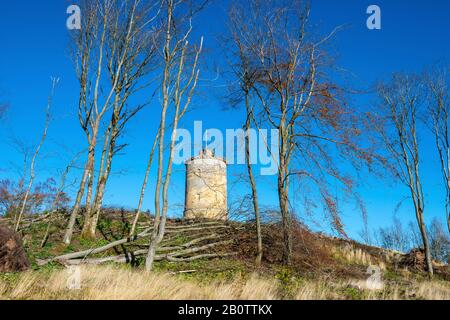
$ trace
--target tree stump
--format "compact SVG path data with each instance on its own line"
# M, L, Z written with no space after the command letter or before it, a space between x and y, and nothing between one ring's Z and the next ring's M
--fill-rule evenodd
M18 272L27 270L29 268L30 264L23 248L22 243L20 236L8 228L4 226L0 226L0 272Z

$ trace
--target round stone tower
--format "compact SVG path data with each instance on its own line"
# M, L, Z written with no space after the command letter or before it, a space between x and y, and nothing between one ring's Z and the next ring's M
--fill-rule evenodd
M223 159L215 157L212 151L205 149L197 156L192 158L186 162L186 185L185 204L184 217L187 219L206 219L227 220L227 172L226 163Z

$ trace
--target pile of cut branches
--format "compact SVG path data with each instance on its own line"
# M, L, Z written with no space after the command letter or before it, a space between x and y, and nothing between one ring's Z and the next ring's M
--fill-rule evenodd
M164 260L172 262L186 262L201 259L225 257L236 254L229 249L235 241L233 236L237 227L222 221L194 221L172 220L167 224L165 236L161 244L157 250L156 260L160 261ZM38 264L43 265L53 262L58 262L64 265L95 264L100 264L110 262L135 264L138 259L146 255L149 247L150 236L153 230L153 224L149 222L139 224L137 235L117 240L101 246L82 251L69 253L44 260L39 260ZM110 254L113 250L114 254Z

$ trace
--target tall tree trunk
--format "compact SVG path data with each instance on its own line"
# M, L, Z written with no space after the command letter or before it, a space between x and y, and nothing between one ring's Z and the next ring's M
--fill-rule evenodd
M424 220L424 198L421 180L420 181L419 166L419 155L418 148L415 122L415 118L413 118L413 129L412 131L414 139L414 143L416 152L416 157L414 163L415 191L413 197L415 195L417 199L416 204L417 202L416 208L415 206L417 219L419 226L420 232L422 236L426 258L427 268L428 274L431 279L433 276L433 269L431 251L425 223Z
M447 210L447 225L449 233L450 233L450 213L448 209Z
M252 199L255 217L256 228L257 242L257 253L255 261L256 265L260 267L263 255L263 246L261 228L261 218L259 205L257 191L251 163L250 146L250 132L252 111L249 105L249 101L248 94L246 94L246 103L247 117L245 126L246 134L245 142L246 154L246 161L248 174L252 192Z
M155 191L155 216L153 230L150 242L149 250L146 258L145 267L147 271L151 271L154 261L156 250L160 236L161 209L160 205L161 193L162 177L164 168L163 167L164 162L163 158L164 154L164 144L166 119L166 115L169 102L167 81L169 81L169 61L166 61L164 73L163 89L163 106L161 114L161 122L159 128L160 135L158 157L158 169L156 186ZM166 57L169 57L170 52L170 48L169 46L171 37L170 34L171 15L169 15L169 29L167 33L165 52Z
M150 241L149 251L146 258L145 267L147 271L151 271L154 261L157 246L161 237L162 239L163 233L161 236L161 227L165 227L164 217L161 222L161 208L160 206L162 181L164 160L164 146L166 123L166 116L169 103L169 91L170 73L172 54L170 46L172 39L172 28L173 0L168 0L166 4L167 6L167 23L165 36L164 55L164 68L162 84L162 91L163 99L159 132L160 136L158 144L158 170L155 191L155 216L153 230Z
M86 211L85 223L83 227L82 235L87 238L95 238L97 226L102 205L107 181L108 180L112 164L112 160L114 153L115 144L117 132L117 122L112 121L109 126L106 133L102 153L99 175L96 186L94 199L93 203L89 198L89 210Z
M289 209L288 196L288 192L285 188L285 184L284 181L286 176L282 173L278 175L278 188L279 204L281 213L282 221L283 243L283 260L285 264L291 264L292 248L291 223L291 219Z
M278 191L279 203L282 220L282 227L284 247L283 254L283 260L286 265L291 263L292 252L291 217L289 209L289 193L288 158L288 133L285 127L285 119L283 115L281 120L279 129L280 133L280 151L279 156L280 162L278 170Z
M94 205L93 209L91 213L91 225L89 230L91 237L95 237L95 233L100 215L102 206L107 182L111 171L113 155L115 143L112 139L111 141L110 151L108 153L106 161L106 167L101 178L97 187L95 200L94 201Z
M48 102L46 110L46 114L45 127L38 146L37 147L32 158L30 168L30 179L22 202L20 211L16 220L15 232L18 232L20 225L26 206L28 199L30 193L34 182L35 176L35 166L36 160L41 149L45 141L47 134L49 126L50 120L50 110L52 103L54 93L58 80L53 78L52 82L52 86L50 94L48 98Z
M425 224L423 218L424 214L423 213L423 209L421 209L421 204L419 203L417 208L416 209L416 216L419 227L420 232L423 242L424 249L425 253L427 267L427 271L430 277L433 277L434 272L433 269L432 261L431 250Z
M187 39L192 29L190 28L171 50L172 32L172 27L174 28L173 14L174 8L178 3L171 0L166 0L167 12L167 20L164 50L164 68L162 84L162 91L163 99L160 124L159 129L158 172L157 181L155 191L155 215L153 231L145 265L146 271L151 271L154 262L156 250L164 236L167 217L168 205L168 191L171 176L178 123L190 104L192 96L197 84L199 72L197 68L198 57L202 49L203 39L201 40L200 47L196 53L190 77L186 81L186 86L181 86L187 47L188 43ZM172 99L175 108L173 117L171 141L169 151L169 156L165 173L163 166L164 147L166 124L166 117L169 105ZM174 85L171 89L171 81L172 77L171 70L174 64L178 66L178 72L173 74ZM180 107L183 100L183 96L187 91L187 96L182 109Z
M87 162L86 162L82 178L80 182L79 188L78 190L76 199L73 207L65 233L63 241L68 246L71 242L74 228L76 220L80 207L82 198L84 194L86 183L90 172L91 164L92 158L93 160L95 146L91 144L89 147L88 156Z
M92 197L94 180L95 174L94 162L94 158L93 157L91 168L90 166L87 184L87 188L85 211L83 227L82 229L81 236L87 238L95 238L95 231L94 233L94 237L89 231L91 228L92 221L91 217L92 207L91 201Z
M164 208L164 204L165 200L163 198L163 206L162 213L160 205L163 168L164 160L163 162L165 128L167 105L168 107L168 95L164 97L163 108L161 117L159 146L158 159L158 173L156 186L155 191L155 218L154 223L153 230L150 242L149 250L146 258L145 267L148 272L152 270L155 257L156 249L160 242L161 242L164 235L166 219L166 212L167 208ZM167 180L169 173L166 173L166 179ZM164 90L167 88L164 84L163 86ZM167 79L168 79L168 74L166 75Z
M165 227L167 219L168 203L168 188L170 184L170 179L171 177L175 143L176 139L176 134L179 120L178 116L179 112L178 107L175 113L175 119L173 125L169 155L165 178L163 185L162 198L163 203L161 213L161 218L157 225L155 218L154 234L150 246L149 253L146 260L146 270L149 271L152 269L154 261L156 250L159 245L163 239L165 232ZM163 144L163 135L164 129L161 132L161 137L160 144ZM164 128L163 124L162 128Z
M147 184L150 171L153 160L154 153L159 139L159 130L158 133L154 141L149 157L144 178L141 189L139 201L137 209L132 225L130 232L130 238L134 235L136 228L141 212Z

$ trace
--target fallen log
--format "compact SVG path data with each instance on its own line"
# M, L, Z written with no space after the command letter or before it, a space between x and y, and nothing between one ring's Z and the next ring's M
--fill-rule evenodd
M109 262L120 263L128 263L135 258L146 254L148 251L141 250L131 253L124 254L117 256L112 256L103 258L93 259L78 259L63 261L60 262L65 266L76 265L83 265L85 264L96 265ZM238 253L212 253L210 254L202 254L190 257L182 258L167 256L155 255L155 261L159 261L166 260L170 262L189 262L201 259L225 257L235 255Z
M197 272L197 270L182 270L180 271L175 271L168 273L172 275L180 274L193 273Z
M160 248L157 250L166 251L170 249L175 250L180 250L191 247L193 245L204 241L207 240L219 239L223 237L223 235L217 234L211 234L209 235L204 236L197 238L196 238L186 243L175 246L170 247L170 241L164 242L162 243Z
M214 229L226 229L230 228L230 226L222 225L216 225L218 226L195 227L191 227L176 229L166 229L166 234L177 233L187 232L196 231L202 231Z
M37 265L44 265L54 261L65 261L73 259L81 258L85 258L89 255L103 252L115 247L123 244L132 242L140 238L150 235L151 227L142 232L137 235L112 242L108 244L97 248L85 250L83 251L71 253L55 257L45 260L39 260Z
M87 264L96 265L109 262L122 263L127 263L131 261L136 257L141 256L146 254L148 250L139 250L132 253L128 253L115 256L111 256L102 258L80 259L63 260L58 262L64 265L78 265Z
M184 229L201 228L201 230L205 229L219 226L220 227L230 227L222 222L202 222L200 223L196 223L179 225L171 226L173 225L168 225L166 226L166 230L175 230ZM151 225L147 223L138 226L139 229L147 228L151 226Z
M223 226L227 225L223 222L216 221L213 221L209 222L204 222L194 223L179 225L171 226L173 225L169 225L165 228L168 229L180 229L193 227L210 226L215 226L219 225Z
M194 253L215 247L220 245L229 244L233 242L232 240L225 240L227 241L222 241L209 244L199 247L191 248L182 250L164 255L166 257L177 257L185 255Z
M213 254L203 254L185 258L181 258L169 257L166 259L171 262L190 262L196 260L208 258L212 258L225 257L235 255L238 253L215 253Z
M65 265L92 264L99 264L109 262L115 262L124 263L132 261L136 257L147 254L148 250L147 249L143 249L132 252L130 252L116 256L112 256L101 258L97 258L87 259L84 257L81 259L72 258L70 259L55 259ZM167 254L157 254L155 258L156 261L160 261L166 259L169 261L174 261L178 259L188 259L186 258L177 258L184 255L185 255L194 253L212 248L220 245L227 244L231 243L231 240L227 240L213 243L198 247L187 249L181 250L176 252L172 252ZM156 251L159 252L167 248L163 247Z

